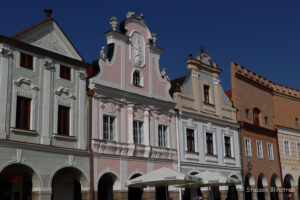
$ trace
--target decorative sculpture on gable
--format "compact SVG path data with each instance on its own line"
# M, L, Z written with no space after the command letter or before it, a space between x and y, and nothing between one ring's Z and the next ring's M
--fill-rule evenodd
M134 32L131 37L131 60L134 65L138 67L143 67L145 64L145 55L144 57L145 51L145 46L144 41L140 33L136 32Z

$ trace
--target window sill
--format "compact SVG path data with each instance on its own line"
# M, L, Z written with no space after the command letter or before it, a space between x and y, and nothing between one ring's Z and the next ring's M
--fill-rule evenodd
M217 155L210 154L206 154L205 157L205 161L210 162L218 163L216 162L218 162L218 158Z
M199 155L199 153L194 151L186 151L187 154L192 154Z
M29 130L25 129L13 128L11 126L10 130L15 133L18 134L22 134L32 136L37 136L38 134L36 130Z
M54 138L60 140L75 141L77 140L75 136L70 136L60 135L56 133L56 134L53 135Z
M214 104L209 103L205 102L203 102L204 104L210 106L214 107Z
M134 85L133 83L133 86L140 88L145 88L143 86L139 85Z

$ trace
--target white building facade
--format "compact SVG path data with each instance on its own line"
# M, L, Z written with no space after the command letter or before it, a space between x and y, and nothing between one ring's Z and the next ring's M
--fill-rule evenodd
M202 51L201 54L194 57L192 55L186 60L188 72L186 76L172 80L172 87L171 92L177 108L180 114L178 119L179 123L179 160L181 172L193 175L206 171L218 172L228 177L233 177L242 181L241 170L239 127L236 120L236 111L232 106L231 102L226 95L221 86L219 76L221 72L216 63L212 62L210 56ZM194 196L203 196L204 198L219 199L236 199L234 198L242 199L242 195L239 191L242 187L239 185L235 187L222 186L209 188L202 188L197 190L186 188L183 192L183 199L193 199Z
M71 43L54 20L50 17L50 13L48 9L46 19L39 23L11 37L0 36L0 103L0 199L18 199L23 200L27 199L42 200L59 199L74 199L78 198L89 199L89 165L87 127L87 114L86 75L85 69L88 64L84 62Z

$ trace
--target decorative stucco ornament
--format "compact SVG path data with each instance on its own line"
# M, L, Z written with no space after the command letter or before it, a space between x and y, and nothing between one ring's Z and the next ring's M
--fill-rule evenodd
M131 19L132 18L135 16L135 12L131 11L128 11L126 15L127 19Z
M102 46L100 52L100 58L103 60L105 60L107 57L105 53L105 46Z
M153 33L152 34L152 45L155 46L156 46L157 40L157 34Z
M161 72L161 77L164 79L169 80L171 79L167 76L166 72L166 68L163 68Z
M111 25L113 31L116 31L117 30L118 22L116 17L111 17L110 21L110 25Z
M131 41L131 59L134 65L139 67L143 67L145 63L145 55L144 57L145 46L144 41L140 33L136 32L132 34Z
M140 15L136 16L136 19L143 22L143 13L140 13Z

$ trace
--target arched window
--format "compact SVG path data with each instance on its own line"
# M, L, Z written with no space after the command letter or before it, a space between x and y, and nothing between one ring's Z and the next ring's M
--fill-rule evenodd
M260 116L261 112L258 108L254 108L253 111L253 122L255 125L259 125L260 123Z
M141 79L140 72L138 71L134 71L133 76L133 85L137 86L141 86Z

